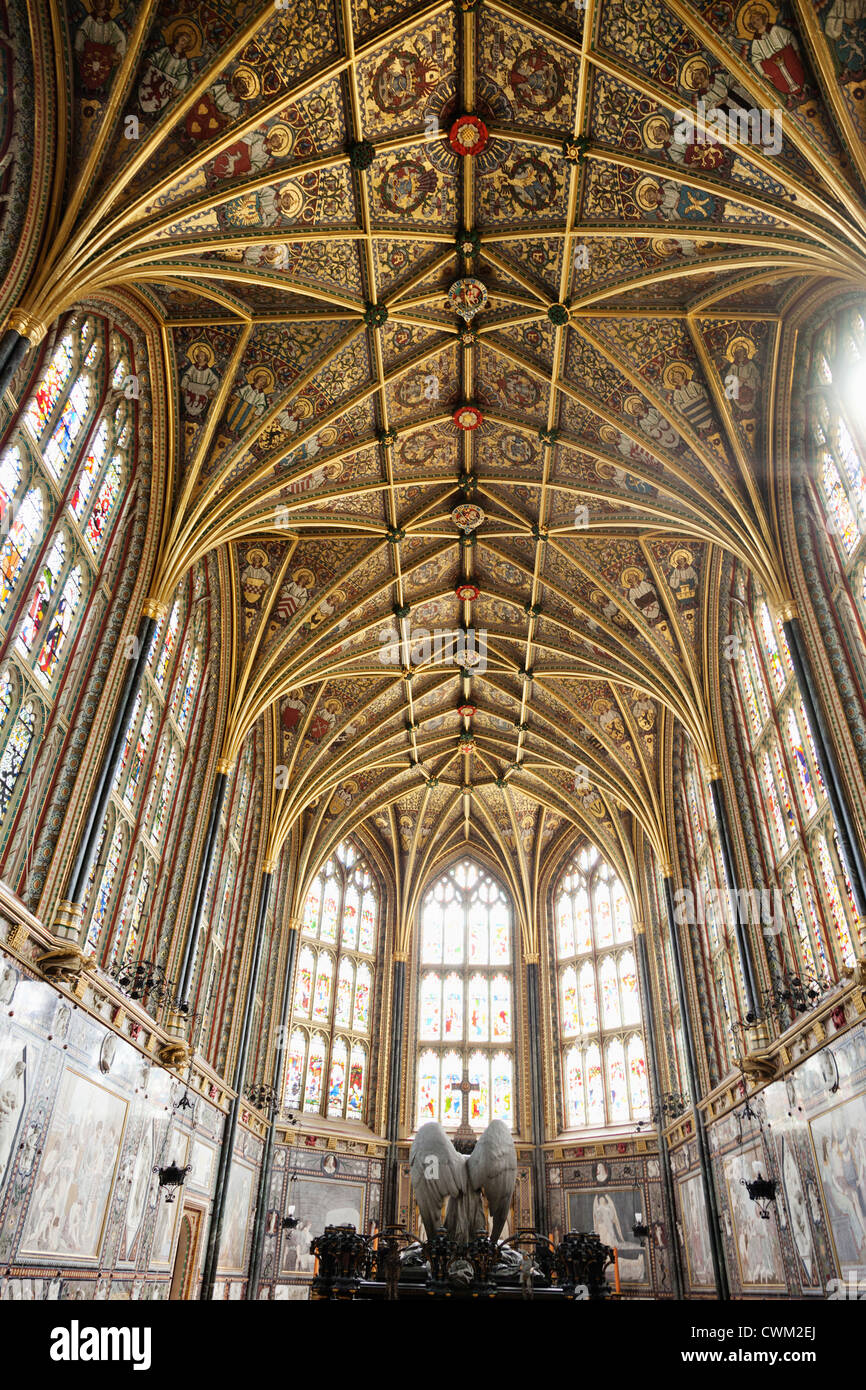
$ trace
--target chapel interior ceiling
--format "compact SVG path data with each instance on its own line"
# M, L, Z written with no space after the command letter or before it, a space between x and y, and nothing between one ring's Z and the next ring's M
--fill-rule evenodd
M231 547L235 613L233 752L257 719L276 711L277 761L288 769L276 816L285 831L303 815L310 864L358 824L413 866L468 840L530 877L574 825L627 856L640 823L664 860L662 756L670 720L680 720L710 762L704 634L720 552L738 556L775 598L784 590L764 491L774 466L771 419L781 318L792 298L822 279L863 283L865 55L827 20L831 2L688 4L681 0L396 3L359 0L187 4L91 0L68 7L70 61L63 199L46 238L41 287L28 308L47 322L74 299L122 291L145 303L163 326L171 496L159 581L166 595L193 558L222 544ZM675 113L762 107L782 118L774 146L681 138ZM425 656L424 637L466 626L486 635L467 659ZM484 123L461 127L471 155L454 149L453 123L468 112Z

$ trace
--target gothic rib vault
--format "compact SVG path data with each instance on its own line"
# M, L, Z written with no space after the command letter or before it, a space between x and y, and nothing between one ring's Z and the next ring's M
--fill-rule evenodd
M768 490L779 467L774 428L781 324L788 309L819 283L862 284L866 255L862 102L807 0L795 0L795 20L774 5L659 3L408 3L344 0L178 6L143 2L128 39L88 46L69 19L72 67L56 92L54 185L45 191L40 256L22 267L14 322L34 339L75 304L121 304L150 325L154 356L146 369L162 471L160 553L151 598L164 604L191 562L222 545L230 548L235 641L224 662L232 707L222 756L231 763L257 720L265 717L277 766L269 858L302 827L300 887L346 833L360 826L394 864L404 909L430 866L463 843L497 863L515 895L527 950L535 949L539 883L576 828L590 834L636 888L641 829L661 865L671 857L665 786L674 720L683 724L708 768L719 762L709 715L721 556L740 559L779 609L791 600ZM781 148L677 141L674 115L702 98L781 113ZM466 626L486 635L486 668L425 659L424 634ZM795 66L760 65L761 13L800 32ZM466 112L485 123L487 144L461 155L449 133ZM456 314L454 282L471 278L483 307L468 320ZM451 517L461 503L482 509L483 521L467 533Z

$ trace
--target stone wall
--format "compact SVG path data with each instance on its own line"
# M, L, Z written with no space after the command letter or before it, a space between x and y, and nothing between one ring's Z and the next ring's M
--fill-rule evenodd
M223 1122L224 1094L214 1087L218 1101L187 1086L90 1013L69 993L28 975L20 962L0 951L0 1297L7 1299L167 1299L184 1211L192 1212L199 1237L192 1253L192 1288L195 1292L206 1236ZM240 1298L244 1293L262 1140L248 1128L239 1128L221 1251L218 1298ZM167 1204L152 1169L172 1163L193 1166L175 1203ZM192 1107L177 1108L187 1093Z

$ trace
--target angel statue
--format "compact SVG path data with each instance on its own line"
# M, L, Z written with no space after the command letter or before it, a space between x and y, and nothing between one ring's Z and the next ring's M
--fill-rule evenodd
M478 1233L487 1234L482 1195L486 1196L491 1220L490 1238L495 1242L499 1239L509 1212L516 1181L517 1161L513 1136L502 1120L493 1120L467 1157L457 1151L440 1123L431 1120L420 1127L413 1142L409 1163L412 1184L428 1240L443 1227L442 1208L447 1198L444 1228L459 1246L465 1246Z

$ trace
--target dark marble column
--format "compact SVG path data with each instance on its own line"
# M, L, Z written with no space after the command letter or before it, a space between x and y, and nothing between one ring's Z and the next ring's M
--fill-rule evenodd
M96 857L101 832L113 784L122 755L127 730L141 685L151 643L159 617L165 610L159 605L148 602L145 606L135 637L130 639L123 685L111 725L108 740L91 791L90 799L79 833L78 847L69 876L65 897L57 907L52 925L53 934L69 943L72 952L83 945L82 931L83 902L91 870ZM52 952L47 952L43 963L50 974Z
M9 324L0 338L0 401L6 392L15 373L26 353L34 345L32 339L17 328L12 326L12 322L18 317L14 313L10 315ZM23 329L25 325L25 318L22 314L19 320Z
M271 1104L270 1125L266 1139L260 1176L246 1296L248 1300L257 1300L263 1255L265 1227L273 1165L276 1118L282 1107L282 1098L277 1092ZM278 1033L278 1055L274 1062L273 1085L279 1087L283 1074L282 1059L288 1048L294 966L300 919L293 919L289 933Z
M699 1106L701 1096L693 1027L689 1009L684 962L674 908L674 881L672 877L664 876L664 892L685 1050L687 1075L692 1105L700 1168L710 1239L711 1252L717 1295L720 1300L727 1301L730 1297L716 1193L704 1121Z
M783 628L790 652L795 675L812 735L816 758L832 812L842 861L850 882L856 908L861 919L866 919L866 864L857 831L856 818L850 808L845 789L845 779L840 768L830 732L823 714L809 656L793 604L783 615Z
M527 1015L529 1035L528 1057L529 1061L530 1114L532 1138L533 1226L537 1232L546 1233L549 1229L546 1177L542 1146L545 1138L543 1093L542 1028L540 998L538 957L527 957L526 964Z
M406 975L406 953L395 953L393 959L392 982L392 1003L389 1056L387 1130L388 1148L380 1218L380 1225L393 1224L397 1218L398 1172L398 1158L400 1083L402 1070Z
M652 1087L652 1099L656 1106L659 1150L665 1218L668 1236L674 1297L680 1301L684 1296L680 1250L677 1233L670 1157L663 1129L662 1088L656 1041L656 1014L644 927L636 922L634 929L637 960L644 1005L645 1035Z
M212 1299L216 1278L233 1151L243 1097L243 1089L249 1053L252 1020L264 937L264 927L273 874L266 870L261 876L258 908L237 1054L232 1084L235 1092L224 1123L202 1275L200 1298L204 1302Z
M719 836L725 879L731 905L731 919L733 923L736 947L745 990L746 1020L749 1025L757 1022L761 1014L760 998L749 938L749 926L759 924L750 924L747 906L750 897L740 891L733 849L733 842L720 769L714 768L709 784Z

